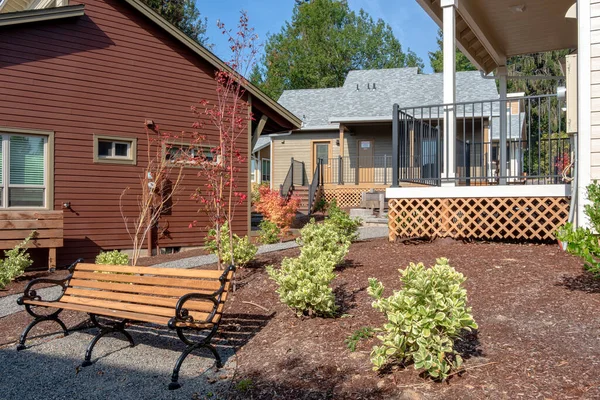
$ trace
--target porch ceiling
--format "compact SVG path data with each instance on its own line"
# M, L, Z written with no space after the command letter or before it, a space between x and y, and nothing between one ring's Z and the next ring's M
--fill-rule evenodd
M488 73L506 62L506 58L516 55L577 47L577 21L564 16L576 0L458 0L456 28L457 45L478 68ZM442 10L439 0L416 0L441 28L442 24Z

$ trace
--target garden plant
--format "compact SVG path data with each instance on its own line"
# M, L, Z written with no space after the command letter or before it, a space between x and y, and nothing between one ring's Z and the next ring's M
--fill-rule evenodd
M288 199L282 197L278 191L272 190L267 186L263 186L259 188L260 200L256 205L256 210L262 214L265 219L275 224L280 229L281 237L285 237L293 222L300 204L300 199L295 196L293 196Z
M96 256L95 261L96 264L105 265L129 265L129 256L125 253L123 253L118 250L114 250L109 252L102 252Z
M334 268L342 262L349 249L350 241L330 224L317 224L313 219L301 230L298 242L301 246L299 256L295 258L283 258L280 269L276 269L272 266L267 267L268 274L278 285L277 292L282 302L294 310L298 315L319 316L333 316L336 311L335 296L331 287L331 283L335 277Z
M2 289L16 278L22 275L26 269L31 266L33 262L27 252L27 245L31 239L35 236L36 232L32 231L24 240L12 249L4 251L5 258L0 261L0 289Z
M261 243L266 244L273 244L279 242L281 239L281 230L275 223L268 220L262 220L259 225L259 239Z
M556 234L557 239L566 244L566 248L567 252L582 258L584 262L584 268L598 278L600 278L600 246L597 234L600 232L600 185L597 181L587 186L587 196L590 202L584 206L584 213L588 217L591 228L577 227L576 229L572 223L568 223L561 227Z
M241 238L237 235L230 232L228 223L224 223L221 227L221 241L222 249L220 253L216 240L217 234L215 229L211 229L208 233L206 245L206 248L217 256L221 256L220 262L225 265L235 264L236 266L243 267L245 266L253 260L257 251L257 247L251 243L247 236Z
M432 378L443 380L453 371L457 370L462 364L462 357L454 350L454 342L464 330L469 331L478 327L471 314L471 310L467 305L467 292L462 285L467 278L450 266L447 259L441 257L432 268L426 268L422 263L416 264L412 263L404 270L400 270L403 287L388 297L383 297L384 285L374 278L369 278L368 294L374 298L373 307L385 314L387 321L382 328L377 329L380 345L372 347L371 360L374 370L379 370L391 363L406 363L412 361L415 369L423 370Z

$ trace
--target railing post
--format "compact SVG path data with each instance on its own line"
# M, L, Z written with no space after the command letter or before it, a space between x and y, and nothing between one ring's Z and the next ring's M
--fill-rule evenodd
M319 161L319 179L320 185L323 185L324 183L323 164L323 160L321 158Z
M392 139L392 183L391 187L398 187L399 183L399 108L398 104L394 104L393 107Z
M302 186L305 186L305 165L304 161L300 162L302 163L302 169L301 173L302 181Z
M338 185L342 185L343 183L343 160L342 156L338 156Z
M387 185L387 155L384 155L384 185Z
M291 161L291 178L290 187L293 188L294 184L294 159L292 156Z

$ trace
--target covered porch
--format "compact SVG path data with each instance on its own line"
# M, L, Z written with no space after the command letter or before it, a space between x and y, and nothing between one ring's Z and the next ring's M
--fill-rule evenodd
M515 240L552 240L557 227L574 218L572 199L576 184L577 153L588 149L577 148L577 60L566 61L567 99L559 92L533 96L506 93L508 79L545 79L549 78L509 76L507 66L510 57L523 54L578 47L577 22L568 15L574 0L561 0L550 3L539 0L531 0L519 5L506 0L416 0L443 30L444 69L443 74L443 105L418 105L408 108L394 106L392 136L392 184L385 192L389 202L390 239L418 236ZM457 46L486 77L498 81L499 98L481 102L460 103L456 101L456 52Z

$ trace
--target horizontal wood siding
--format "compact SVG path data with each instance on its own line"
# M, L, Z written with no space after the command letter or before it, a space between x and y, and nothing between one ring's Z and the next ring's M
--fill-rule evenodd
M600 179L600 0L591 0L591 95L591 173L591 180Z
M61 210L63 202L71 202L71 209L64 212L64 248L58 251L59 263L69 262L82 255L90 261L100 250L132 248L131 242L125 230L119 209L119 198L124 188L131 187L131 194L124 198L124 212L130 219L136 215L136 189L144 165L147 161L147 142L144 130L144 121L151 118L164 131L178 132L190 129L196 118L189 108L203 99L216 102L214 68L167 34L141 14L123 2L116 0L74 0L71 4L84 3L86 16L78 19L3 28L0 32L0 127L50 130L55 132L54 209ZM183 189L176 197L172 214L162 218L160 224L168 235L158 241L162 247L201 246L208 222L206 215L197 212L199 207L190 197L194 188L204 185L204 180L198 177L198 169L186 168ZM137 138L137 166L93 163L93 134ZM238 206L233 227L240 235L247 232L247 205ZM207 137L207 144L217 144L217 132L207 124L203 131ZM248 165L241 167L239 190L245 191ZM239 139L238 148L245 155L248 151L248 138L246 133ZM191 229L187 226L195 219L199 228Z
M332 157L338 157L339 153L339 146L336 146L335 139L339 139L339 132L299 132L286 136L274 137L272 142L273 150L272 171L273 169L272 184L273 189L278 189L283 182L290 167L291 158L305 163L306 172L310 175L310 171L312 171L312 154L311 143L315 140L332 140ZM309 177L309 180L313 177Z

